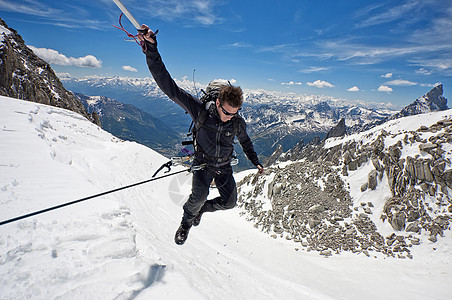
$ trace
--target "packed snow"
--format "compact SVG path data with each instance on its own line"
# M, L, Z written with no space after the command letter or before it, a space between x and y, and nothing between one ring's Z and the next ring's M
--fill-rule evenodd
M452 238L449 232L436 243L424 243L416 248L414 258L404 260L343 253L326 258L315 252L299 251L293 241L272 238L254 227L241 216L238 208L204 215L200 226L193 228L185 245L179 246L174 243L174 234L182 217L182 205L190 192L190 174L183 173L0 226L0 299L395 299L450 299L450 288L452 284ZM154 151L139 144L120 140L73 112L48 106L0 96L0 222L21 215L149 179L158 167L169 160ZM237 181L254 170L249 170L235 175ZM175 167L172 172L178 171L183 167Z

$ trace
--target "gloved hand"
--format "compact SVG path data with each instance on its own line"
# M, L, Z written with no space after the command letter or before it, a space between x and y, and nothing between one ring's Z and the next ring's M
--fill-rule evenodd
M143 24L142 26L141 24L141 30L146 30L148 31L144 34L139 31L138 35L137 36L138 40L140 41L142 45L143 51L146 51L146 49L153 51L156 51L157 47L156 33L153 32L148 26Z

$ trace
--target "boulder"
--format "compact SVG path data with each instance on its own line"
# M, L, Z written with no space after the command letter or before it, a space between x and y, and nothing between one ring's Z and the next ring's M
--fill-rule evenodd
M376 170L372 170L368 175L368 186L371 190L375 190L377 185L377 172Z
M405 229L406 220L406 216L404 212L397 212L393 217L391 220L391 226L397 231L401 231Z
M423 143L419 145L419 149L423 152L430 153L430 151L438 147L438 145L431 143Z

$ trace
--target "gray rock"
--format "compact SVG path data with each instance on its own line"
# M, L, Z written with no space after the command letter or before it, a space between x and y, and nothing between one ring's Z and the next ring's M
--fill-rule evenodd
M432 150L438 147L436 144L430 143L425 143L424 145L424 143L419 145L419 149L424 152L428 153Z
M344 164L347 165L351 162L352 158L352 157L349 151L348 150L344 152L343 158Z
M382 171L383 169L383 168L380 163L377 157L373 157L372 160L371 159L373 165L377 171Z
M321 222L320 220L314 218L310 218L308 222L311 229L313 229L318 226Z
M419 228L418 222L412 222L407 225L405 230L408 232L416 232L416 233L420 231L420 226Z
M377 172L376 170L372 170L368 175L368 186L371 190L375 190L377 185Z
M318 204L315 204L317 205L314 205L308 209L308 212L313 213L320 213L326 210L325 209L322 205Z
M414 239L411 239L411 244L414 245L420 245L421 244L420 239L416 238L412 238Z
M399 160L399 157L400 159L402 153L400 149L397 147L390 147L389 150L389 155L395 159L395 160Z
M405 213L401 212L397 212L393 217L391 221L391 225L396 231L400 231L404 230L406 222L406 218Z
M368 182L365 182L361 187L361 191L363 192L367 190L368 188Z
M449 169L444 172L442 178L443 176L445 183L446 181L446 185L450 188L452 188L452 169Z
M332 256L332 251L328 249L326 250L322 250L320 253L320 255L327 256Z
M432 182L434 179L434 177L431 171L430 166L430 162L428 161L424 161L423 164L424 171L423 169L424 177L424 179L428 182Z
M365 213L368 214L372 214L372 212L370 208L369 207L365 207L364 210Z
M358 164L356 160L351 160L349 164L348 163L348 167L349 171L353 171L357 170L358 166Z

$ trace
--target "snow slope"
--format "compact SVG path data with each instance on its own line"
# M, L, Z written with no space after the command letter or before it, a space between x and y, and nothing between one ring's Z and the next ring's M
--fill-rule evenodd
M16 222L0 226L0 299L315 299L450 299L452 248L451 236L441 239L433 245L421 244L413 260L370 258L345 253L325 259L317 253L298 251L293 241L275 240L256 229L240 215L238 209L203 216L202 225L191 230L189 239L184 246L177 246L172 239L182 216L182 204L190 191L190 176L183 173ZM119 140L73 112L43 105L0 96L0 221L30 212L148 179L159 166L168 160L152 150L138 144ZM235 175L237 180L254 170Z

